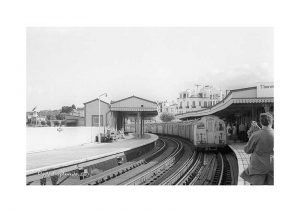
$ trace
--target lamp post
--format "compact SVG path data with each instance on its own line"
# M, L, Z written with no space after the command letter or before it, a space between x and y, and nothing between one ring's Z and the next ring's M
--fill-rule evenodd
M100 120L101 116L101 96L103 96L107 97L107 93L102 93L104 94L99 95L99 117L98 121L99 125L99 135L98 140L100 144L101 142L101 127L100 129L101 125L101 121L100 123L101 118Z

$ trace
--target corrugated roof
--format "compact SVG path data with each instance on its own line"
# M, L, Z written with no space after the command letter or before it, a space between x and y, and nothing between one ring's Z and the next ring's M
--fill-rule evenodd
M117 103L131 98L135 98L145 101L155 104L158 104L156 102L152 101L142 98L138 97L133 95L133 96L128 97L117 101L113 101L112 100L111 105Z

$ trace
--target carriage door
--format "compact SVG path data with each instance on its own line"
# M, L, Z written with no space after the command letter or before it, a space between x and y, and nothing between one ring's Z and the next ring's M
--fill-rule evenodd
M213 131L214 124L214 120L212 119L207 119L207 125L206 123L207 129L206 128L207 139L207 143L212 144L214 143L214 129Z

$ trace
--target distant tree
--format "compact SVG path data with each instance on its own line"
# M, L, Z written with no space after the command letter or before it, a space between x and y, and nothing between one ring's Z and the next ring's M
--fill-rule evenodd
M47 120L52 120L53 116L51 114L47 114L49 115L46 115Z
M76 109L75 105L72 105L71 107L69 106L63 106L61 110L61 113L66 113L67 114L73 111L74 110L72 109ZM74 106L74 108L72 107Z
M59 120L64 120L65 119L65 115L67 114L64 113L60 113L56 115L56 119Z
M47 123L45 121L41 121L41 125L45 126L44 125Z
M47 120L47 125L50 126L51 126L51 121L49 120Z
M76 108L76 106L74 104L71 106L74 111Z
M160 116L161 121L166 122L168 122L174 120L175 118L173 114L167 112L163 112Z
M65 125L65 120L62 120L60 124L61 125Z

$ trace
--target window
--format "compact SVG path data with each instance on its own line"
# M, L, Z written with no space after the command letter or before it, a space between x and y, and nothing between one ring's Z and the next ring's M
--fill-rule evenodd
M199 101L199 105L201 108L201 101Z
M192 107L195 108L196 107L195 102L194 100L192 103Z
M207 105L207 102L205 100L204 102L204 106L206 109Z
M92 115L92 126L99 126L99 116L97 115ZM103 126L103 115L100 115L100 126Z

